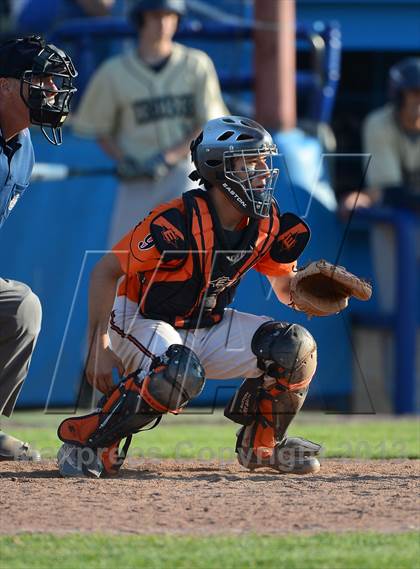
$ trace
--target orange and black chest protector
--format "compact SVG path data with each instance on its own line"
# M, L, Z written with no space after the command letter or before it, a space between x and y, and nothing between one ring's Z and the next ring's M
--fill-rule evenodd
M208 193L199 189L183 194L184 211L174 208L158 212L156 216L150 223L150 231L155 245L161 255L161 260L157 269L139 274L140 287L139 310L144 317L166 321L178 328L195 328L212 326L221 320L225 309L233 300L236 289L243 275L260 261L270 250L280 231L280 217L277 207L273 206L271 215L261 220L249 219L246 227L234 232L226 232L222 227ZM234 243L229 237L229 233L234 235Z

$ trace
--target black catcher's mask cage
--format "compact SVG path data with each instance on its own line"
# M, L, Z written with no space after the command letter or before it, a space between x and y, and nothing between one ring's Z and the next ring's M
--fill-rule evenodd
M62 144L62 136L61 127L69 114L71 98L77 90L73 85L73 79L77 76L77 72L69 56L52 44L41 44L39 53L34 57L32 69L25 71L21 79L20 93L23 100L30 111L30 120L32 124L40 126L44 135L51 144L58 145ZM44 85L44 80L50 76L55 85L56 89ZM51 134L47 133L46 128L51 128Z
M277 148L272 139L271 135L257 122L246 117L234 116L228 116L210 120L205 126L202 133L191 144L191 156L196 169L190 176L191 180L198 181L208 189L217 185L235 206L239 210L245 215L257 219L268 217L274 197L274 192L279 170L273 166L273 158L278 155Z
M241 203L241 196L246 195L246 213L250 216L256 218L268 217L273 199L276 182L279 172L278 168L273 168L273 157L278 155L277 148L274 144L263 148L235 151L226 151L224 154L224 171L226 180L233 183L223 187L229 192L231 198L237 205L244 207ZM254 160L260 162L264 160L266 168L256 168L251 165ZM237 190L239 186L242 191L237 193L237 198L230 192L228 186L234 186L230 189Z

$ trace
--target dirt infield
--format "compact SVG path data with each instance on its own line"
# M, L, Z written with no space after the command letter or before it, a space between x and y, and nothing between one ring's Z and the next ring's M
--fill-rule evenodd
M219 534L257 532L282 534L291 532L314 533L325 531L372 530L384 532L397 532L416 529L420 513L416 499L420 474L420 461L410 460L365 461L347 460L324 460L320 474L303 477L277 474L262 470L250 474L236 464L192 461L137 461L124 468L120 479L63 479L59 477L54 461L47 461L37 465L5 462L0 463L1 502L0 533L9 534L20 532L46 532L61 533L71 531L129 533Z

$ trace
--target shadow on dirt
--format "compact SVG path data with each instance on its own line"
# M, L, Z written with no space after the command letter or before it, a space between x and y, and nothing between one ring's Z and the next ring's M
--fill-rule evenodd
M39 470L31 472L25 471L1 471L0 475L0 479L12 479L12 480L29 482L33 479L52 478L61 478L58 469L53 470Z

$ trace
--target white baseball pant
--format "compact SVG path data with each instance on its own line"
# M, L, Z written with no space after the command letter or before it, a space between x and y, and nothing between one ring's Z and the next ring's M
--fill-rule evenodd
M153 357L164 354L171 344L183 344L195 352L204 368L207 377L214 379L228 379L242 377L259 377L262 372L257 365L257 359L251 349L251 341L257 329L264 323L273 319L266 316L258 316L237 311L233 309L226 309L224 317L221 322L211 327L192 330L178 329L163 321L146 319L138 314L138 306L124 297L118 297L115 302L109 329L112 350L120 357L125 368L126 375L139 369L148 371Z

